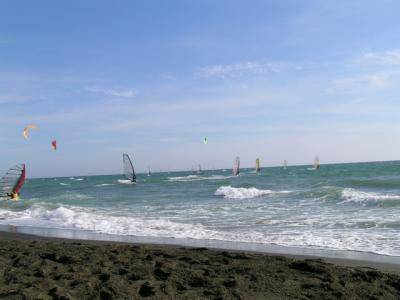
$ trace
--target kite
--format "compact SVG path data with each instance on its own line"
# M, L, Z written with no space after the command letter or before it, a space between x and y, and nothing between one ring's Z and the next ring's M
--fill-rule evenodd
M24 138L27 139L28 139L29 135L29 130L32 129L36 129L34 130L38 129L38 126L34 124L29 124L31 125L28 125L24 128L23 133Z
M57 142L58 141L54 140L51 142L51 146L54 151L58 150L57 149Z
M208 140L206 136L203 141L203 142L206 146L208 144Z

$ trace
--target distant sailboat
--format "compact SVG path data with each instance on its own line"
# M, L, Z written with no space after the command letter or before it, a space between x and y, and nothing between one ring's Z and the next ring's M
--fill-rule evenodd
M315 157L314 166L315 170L319 170L320 168L320 164L319 157L317 156Z
M284 170L287 170L287 162L288 161L284 160L283 165Z
M240 157L237 156L235 162L235 164L233 168L233 174L234 176L238 176L240 172Z
M258 157L255 162L255 166L256 164L255 168L255 172L258 173L259 173L261 169L260 168L260 160Z
M124 153L123 156L123 163L124 175L126 178L132 182L136 182L136 175L134 170L133 165L129 156L129 155Z
M147 176L151 176L150 166L148 166L148 171Z
M198 169L197 173L200 174L202 173L202 168L200 163L198 166Z

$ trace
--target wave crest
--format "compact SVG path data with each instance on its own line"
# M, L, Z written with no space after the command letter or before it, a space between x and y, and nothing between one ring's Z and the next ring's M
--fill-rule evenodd
M215 195L220 196L224 196L224 198L237 199L246 199L250 198L261 197L267 195L277 193L271 190L261 190L254 187L248 188L237 188L229 186L221 186L215 191Z
M361 203L370 201L374 201L376 202L378 201L395 200L395 201L400 200L400 195L386 194L382 194L374 192L367 192L361 191L351 188L346 188L342 191L341 195L341 199L344 200L340 203L347 202L352 202Z

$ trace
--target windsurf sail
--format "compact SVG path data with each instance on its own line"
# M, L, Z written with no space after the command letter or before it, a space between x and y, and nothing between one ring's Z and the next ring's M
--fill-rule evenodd
M31 125L28 125L24 128L23 133L24 138L27 139L28 139L29 135L29 131L32 129L36 129L34 130L38 129L38 126L34 124L29 124Z
M284 170L288 169L287 168L287 162L288 161L284 160L283 165Z
M129 156L129 155L124 153L123 156L123 164L124 174L127 179L133 182L136 182L136 175L134 170L133 165Z
M260 160L261 159L257 158L255 164L256 164L255 169L256 173L260 172Z
M316 170L320 169L320 163L318 155L317 157L316 155L314 163L314 167Z
M147 176L151 176L150 166L148 166L148 172Z
M0 179L0 198L11 199L13 194L18 194L24 183L25 182L26 172L25 164L20 164L14 166L8 170L4 176Z
M233 174L234 176L238 176L240 172L240 157L237 156L235 162L233 169Z
M196 173L201 174L202 172L202 168L200 163L198 166L198 172Z

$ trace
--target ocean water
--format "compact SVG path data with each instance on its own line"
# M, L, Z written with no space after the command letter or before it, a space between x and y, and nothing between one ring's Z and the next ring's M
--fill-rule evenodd
M388 162L322 165L318 172L307 166L289 166L287 171L280 167L263 168L260 174L255 174L254 169L242 169L239 177L233 177L230 170L205 171L201 174L193 175L189 172L154 173L150 176L138 174L138 184L130 184L120 175L35 179L28 179L23 187L20 202L4 201L0 203L0 224L80 230L119 235L161 237L270 244L285 246L317 249L350 250L400 257L400 162Z

